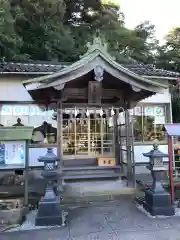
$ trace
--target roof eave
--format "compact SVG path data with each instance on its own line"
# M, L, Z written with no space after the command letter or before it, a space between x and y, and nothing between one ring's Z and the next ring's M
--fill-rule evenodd
M55 73L53 72L0 72L1 75L49 75Z
M54 72L0 72L0 75L50 75L56 73ZM151 79L158 79L171 80L175 80L175 81L179 79L180 77L176 76L178 77L172 77L158 76L144 75L140 75L141 77Z
M99 57L101 58L109 64L114 68L123 73L128 75L130 77L134 78L139 81L144 82L153 86L164 88L166 88L168 87L164 84L152 81L152 80L145 78L125 68L116 62L114 60L110 55L106 53L106 54L102 52L103 51L96 49L98 50L95 50L88 55L86 55L77 62L63 69L58 72L54 73L50 75L38 77L32 80L33 79L23 81L23 84L25 84L37 82L42 82L46 80L51 80L56 78L61 77L66 74L70 74L70 73L79 69L88 64Z
M171 80L176 80L180 78L180 77L176 76L178 77L172 77L158 76L151 76L145 75L141 75L142 77L147 78L158 79Z

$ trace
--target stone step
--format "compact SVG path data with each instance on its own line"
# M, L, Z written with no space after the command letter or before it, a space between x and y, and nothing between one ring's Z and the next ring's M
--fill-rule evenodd
M95 170L81 170L67 171L63 171L63 176L68 176L75 175L79 176L80 175L96 175L100 174L100 175L104 174L109 175L116 173L120 176L120 172L114 172L116 171L109 169L110 170L105 170L101 169L103 170L95 169L97 170L93 169Z
M117 170L121 168L119 165L115 165L117 166L68 166L70 167L63 166L61 169L64 171L69 171L80 170L78 171L85 170L108 170L112 169L114 170L118 169Z
M70 196L72 197L66 196L62 196L61 203L61 205L67 206L82 207L84 206L85 207L92 204L96 205L101 204L102 206L102 203L106 204L109 202L117 201L123 198L123 196L131 196L133 199L135 190L134 188L126 188L128 187L121 189L122 190L117 193L108 193L96 195L95 194L80 196Z
M110 172L106 173L90 174L80 174L76 175L78 174L73 175L73 173L68 175L64 175L63 174L62 179L67 180L78 180L79 178L79 180L83 179L81 180L88 179L101 179L116 178L120 177L120 174L118 173L112 172L108 173Z

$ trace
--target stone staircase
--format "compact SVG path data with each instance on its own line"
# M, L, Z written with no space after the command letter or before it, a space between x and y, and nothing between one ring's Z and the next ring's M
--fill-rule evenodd
M122 175L121 173L121 169L120 165L110 166L99 166L98 163L97 158L92 157L92 158L67 159L62 161L62 169L61 167L62 173L62 179L67 182L68 181L75 181L94 180L103 180L108 179L106 180L113 179L120 179Z
M60 192L61 199L61 203L62 205L71 206L85 206L93 204L100 204L105 203L111 201L115 201L120 200L122 196L127 195L134 196L135 190L135 188L129 187L127 186L127 182L122 180L116 180L110 179L112 180L106 179L108 180L100 180L76 182L65 182L63 188L63 192Z
M98 166L74 166L72 167L68 166L64 166L62 169L63 174L62 175L62 179L65 181L91 180L106 179L117 179L122 177L122 175L120 171L120 166L110 166L112 167L106 166L102 167Z

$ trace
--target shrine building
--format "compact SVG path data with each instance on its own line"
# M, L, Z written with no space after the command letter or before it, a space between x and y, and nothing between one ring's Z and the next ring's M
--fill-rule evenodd
M59 63L43 62L21 63L0 63L0 121L1 127L6 126L21 125L34 127L33 135L29 147L29 166L35 168L43 165L37 161L38 157L44 155L49 147L60 157L61 161L60 165L64 174L64 179L99 178L115 178L124 175L130 182L134 175L135 165L142 164L147 161L141 153L150 151L154 140L158 140L162 152L168 153L166 136L162 130L164 124L172 122L171 95L169 86L180 77L179 73L158 69L151 65L147 65L134 63L130 64L120 64L108 53L106 44L102 43L100 39L96 38L93 43L88 45L88 51L74 63Z

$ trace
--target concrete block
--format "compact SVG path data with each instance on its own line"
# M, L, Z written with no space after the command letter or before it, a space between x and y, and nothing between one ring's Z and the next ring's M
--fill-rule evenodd
M24 208L19 208L7 210L0 210L0 219L1 219L7 223L10 224L17 224L21 223L22 219L23 220L27 213L27 208L23 207Z

